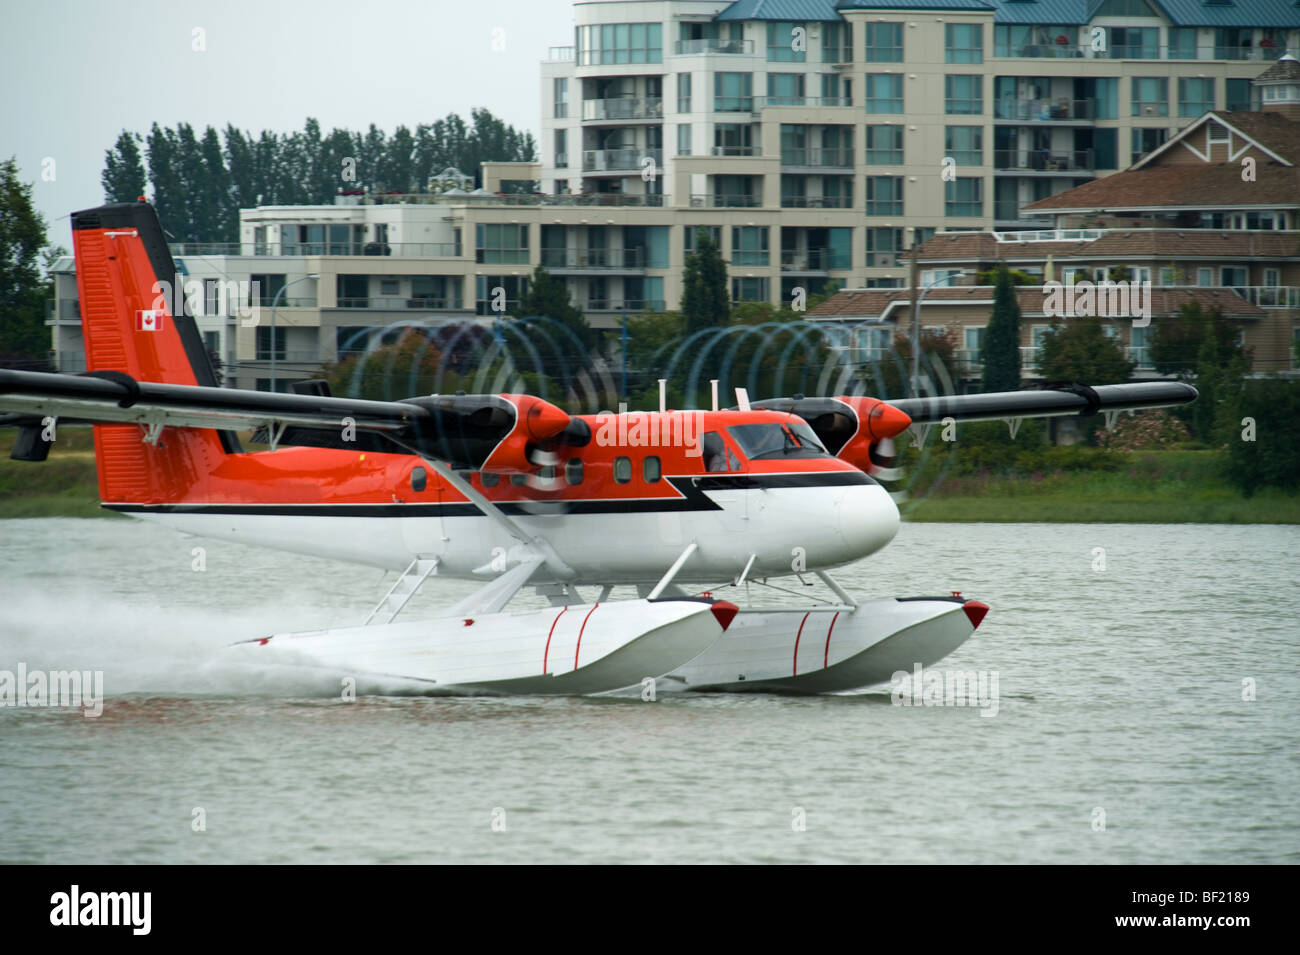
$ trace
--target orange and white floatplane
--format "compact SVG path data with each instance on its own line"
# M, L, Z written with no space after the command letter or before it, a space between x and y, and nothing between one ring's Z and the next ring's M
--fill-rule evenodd
M885 548L900 528L898 507L873 475L889 464L895 436L940 422L1104 413L1185 403L1197 395L1187 384L1164 382L884 401L856 396L748 400L742 391L730 409L574 416L539 398L522 394L430 395L395 401L354 400L317 393L281 394L218 387L194 319L184 303L158 294L174 265L153 207L144 203L105 205L71 215L88 368L81 376L0 370L0 422L20 429L12 457L41 462L58 422L93 422L102 506L190 534L389 569L401 576L362 625L266 636L241 643L238 652L353 674L403 678L446 692L589 694L624 691L654 681L661 690L847 691L889 681L895 672L933 664L969 638L990 608L960 595L857 600L830 573ZM397 619L415 590L442 577L482 581L479 590L430 619ZM782 577L795 584L791 606L742 606L713 596L721 583L781 589ZM511 612L506 606L526 586L547 597L548 608ZM263 429L271 450L244 451L235 432ZM817 577L834 597L811 601L797 592ZM608 599L617 586L635 588L635 599Z

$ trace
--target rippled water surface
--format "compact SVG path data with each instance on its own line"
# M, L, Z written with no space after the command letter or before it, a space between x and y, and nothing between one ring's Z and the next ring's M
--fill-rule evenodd
M381 685L351 704L339 699L338 681L291 670L254 670L223 652L228 643L274 631L358 623L387 587L379 572L182 536L127 520L0 521L0 669L102 669L109 697L98 720L55 709L0 707L0 862L647 862L1300 862L1300 655L1300 529L1279 526L1115 525L906 525L888 550L836 575L860 597L963 592L993 606L980 631L941 666L998 673L1000 698L996 717L966 707L894 707L888 691L823 698L710 695L637 700L402 696ZM467 592L470 585L451 583L423 599L440 603ZM192 570L194 547L205 547L206 571ZM1094 569L1096 547L1105 548L1105 571ZM1243 681L1252 681L1256 700L1243 700Z

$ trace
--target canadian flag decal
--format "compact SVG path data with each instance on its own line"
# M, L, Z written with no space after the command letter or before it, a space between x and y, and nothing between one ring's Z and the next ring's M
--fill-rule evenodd
M161 330L163 326L164 314L163 310L142 310L137 312L136 327L136 331L145 331L152 332Z

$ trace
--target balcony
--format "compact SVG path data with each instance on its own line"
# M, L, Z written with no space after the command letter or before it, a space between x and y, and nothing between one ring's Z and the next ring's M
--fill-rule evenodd
M461 245L454 243L391 243L370 241L362 243L338 242L316 242L284 243L278 246L251 243L175 243L168 246L173 257L198 256L235 256L258 257L295 256L385 256L419 258L455 258L463 256Z
M1028 44L1015 47L999 42L995 47L995 56L999 58L1077 58L1123 60L1191 60L1208 61L1219 60L1268 62L1277 59L1288 51L1283 45L1263 46L1218 46L1205 48L1179 45L1130 44L1113 46L1102 50L1093 50L1090 44Z
M554 271L620 270L641 271L646 268L646 257L642 248L615 249L572 249L546 248L541 251L541 266Z
M756 109L768 107L845 107L853 105L851 99L844 97L823 97L801 96L785 97L768 96L764 97L755 97Z
M852 209L853 201L851 196L782 196L780 205L784 208L812 208L835 209Z
M294 351L280 350L275 353L274 359L277 363L300 364L320 364L322 360L318 352L312 351ZM254 361L261 362L269 362L272 358L270 349L258 349ZM247 365L249 360L243 360L240 364Z
M734 267L768 267L770 263L770 253L766 250L733 250L730 263Z
M854 165L854 150L850 148L792 148L782 150L781 157L782 165L821 168L841 168L852 169Z
M700 39L680 40L675 43L675 55L754 55L754 43L749 40L743 40L708 38Z
M583 172L641 172L643 160L649 158L658 165L663 163L663 154L661 149L609 149L605 150L587 150L583 152Z
M713 112L739 112L752 113L756 111L756 102L761 103L761 97L756 98L752 96L714 96Z
M663 98L618 97L618 98L582 100L582 122L642 121L663 119Z
M801 251L781 251L781 271L796 273L824 273L834 269L845 269L851 267L843 254L837 254L836 250L824 249L809 249Z
M1092 172L1095 168L1095 156L1093 150L1080 150L1056 152L1045 150L995 150L994 163L995 171L1034 172L1054 173L1061 172Z
M574 60L574 46L553 46L548 48L546 60L549 62L565 62Z
M715 157L756 157L761 156L761 147L757 146L713 146L710 154Z
M337 300L337 307L343 309L370 309L393 310L411 309L430 310L456 310L461 308L459 303L451 299L422 296L408 298L398 297L342 297Z
M1277 308L1300 309L1300 287L1288 286L1248 286L1246 287L1233 287L1235 291L1248 301L1262 308Z
M1149 101L1133 100L1131 106L1131 116L1136 117L1169 117L1169 103L1165 101Z
M626 299L621 301L608 299L589 299L584 310L594 312L622 312L663 311L667 308L664 300L640 299Z
M1096 100L1092 98L1073 100L1062 97L1057 99L1045 98L1018 99L1010 97L1003 97L994 103L995 120L1031 123L1042 122L1046 123L1078 121L1091 121L1096 119Z
M726 194L692 194L691 199L691 207L696 208L704 207L725 208L756 208L762 206L762 197L754 195Z

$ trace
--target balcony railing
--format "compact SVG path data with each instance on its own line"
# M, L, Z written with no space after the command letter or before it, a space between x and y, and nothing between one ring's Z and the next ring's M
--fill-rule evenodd
M1093 150L1079 150L1056 152L1045 150L995 150L995 170L1006 170L1046 172L1055 171L1090 171L1095 169L1095 156Z
M731 265L738 267L767 267L770 263L770 253L766 250L733 250L731 258Z
M845 255L833 249L809 249L802 251L781 251L781 271L808 272L824 272L833 269L843 269L851 267Z
M756 157L761 155L761 146L713 146L710 154L715 157Z
M853 105L851 99L846 97L780 96L768 96L764 97L755 97L755 109L767 107L845 107Z
M583 100L582 105L582 121L609 121L661 119L663 114L663 98L620 97L616 98Z
M1040 346L1020 346L1021 366L1022 370L1036 370L1041 361L1043 348Z
M745 208L753 208L762 206L762 197L754 195L722 194L692 194L691 199L691 207Z
M547 60L552 62L561 61L572 61L574 58L574 46L553 46L548 48Z
M254 243L176 243L169 246L173 257L196 256L246 256L250 257L301 256L382 256L438 258L456 258L463 254L460 244L453 243L384 243L371 241L362 243L317 242L285 243L276 246Z
M757 102L761 104L761 97L757 98L750 96L715 96L713 108L715 112L755 112Z
M852 168L854 164L854 150L850 148L791 148L782 150L781 161L783 165L798 166Z
M1011 97L1002 97L994 103L994 114L996 119L1013 120L1025 122L1046 122L1068 120L1096 120L1096 100L1092 98L1081 99L1055 98L1039 98L1019 99Z
M603 312L615 312L664 311L666 307L665 300L641 299L626 299L622 300L600 299L589 299L586 306L586 311Z
M620 171L640 171L646 158L652 159L656 164L661 164L663 160L662 149L609 149L607 150L586 150L583 154L583 170L587 172Z
M1135 117L1169 117L1169 103L1165 101L1149 101L1133 100L1131 106L1131 115Z
M754 43L749 40L743 40L710 38L701 39L680 40L676 42L675 51L676 55L711 55L715 54L730 55L754 55Z
M541 264L549 269L644 269L646 260L644 250L639 248L617 249L570 249L548 248L541 251Z
M781 196L781 206L785 208L816 208L845 209L852 208L853 201L851 196Z
M275 354L275 362L280 362L306 364L317 364L322 362L319 353L314 351L299 351L277 350ZM271 358L271 349L258 349L254 360L260 362L269 362Z
M1300 287L1290 286L1249 286L1247 287L1235 287L1235 291L1257 306L1268 308L1279 308L1300 309Z
M460 309L460 304L453 299L421 296L409 297L340 297L337 301L337 307L351 309L382 309L391 310L410 309L437 310Z
M1131 44L1111 46L1102 50L1093 50L1090 44L1031 44L1015 45L998 42L995 46L995 56L1001 58L1067 58L1165 60L1232 60L1265 61L1275 60L1288 51L1281 43L1270 46L1233 46L1193 47L1186 45L1173 45Z

